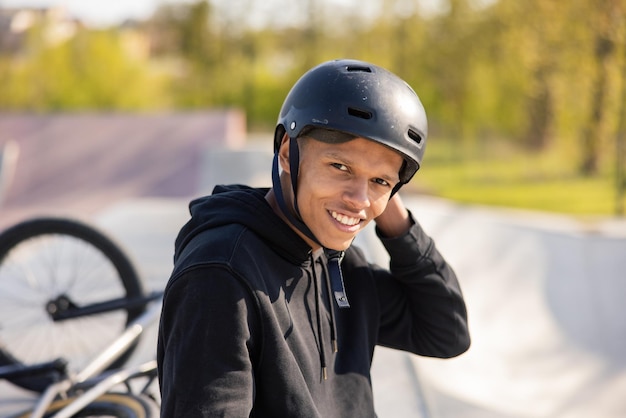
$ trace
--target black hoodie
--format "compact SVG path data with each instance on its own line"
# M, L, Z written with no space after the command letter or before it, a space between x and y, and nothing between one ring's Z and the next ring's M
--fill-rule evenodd
M390 271L368 263L359 249L353 246L346 251L342 264L345 287L350 307L341 309L329 298L326 256L323 251L313 251L273 210L265 200L266 189L254 189L243 186L216 187L213 195L196 200L190 206L192 218L182 229L176 241L174 270L166 288L159 332L157 357L162 400L161 412L163 417L371 417L375 416L369 369L376 344L427 356L452 357L464 352L469 346L465 304L455 274L417 223L402 237L391 239L380 238L391 257ZM334 351L334 339L339 349Z

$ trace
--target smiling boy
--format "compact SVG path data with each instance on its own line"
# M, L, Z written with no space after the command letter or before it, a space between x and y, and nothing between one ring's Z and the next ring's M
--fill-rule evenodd
M213 194L190 203L191 218L177 237L174 270L166 289L158 339L158 359L163 417L257 416L262 417L375 417L370 370L376 344L423 355L446 358L461 354L469 348L466 308L456 276L396 193L420 167L426 141L426 115L417 95L402 79L377 66L352 59L326 62L310 70L293 86L281 109L274 140L273 188L255 189L244 186L217 186ZM352 243L356 235L372 221L376 222L376 233L390 255L389 269L371 264Z

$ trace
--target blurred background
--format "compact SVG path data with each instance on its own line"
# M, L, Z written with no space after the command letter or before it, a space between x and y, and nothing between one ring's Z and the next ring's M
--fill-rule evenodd
M277 112L288 89L305 70L322 61L345 56L370 61L393 70L414 87L428 111L431 138L424 167L412 186L420 191L464 202L511 206L584 215L623 214L626 71L624 0L581 0L576 2L489 0L312 0L297 2L285 0L139 1L4 0L0 2L0 111L54 113L82 111L141 112L235 107L244 110L250 132L271 132Z
M0 0L0 228L33 214L68 213L95 221L126 244L152 285L161 286L168 273L172 239L186 217L185 203L220 181L269 185L271 139L278 111L290 87L303 72L322 61L345 57L370 61L396 72L415 89L427 110L430 133L423 167L402 192L459 274L468 302L474 345L462 358L445 362L411 358L392 363L411 370L408 380L423 403L406 405L391 395L405 392L392 385L380 402L383 416L518 417L626 417L626 311L622 308L626 287L626 223L624 216L626 172L626 0L367 0L213 0L209 1L119 0ZM150 239L151 233L162 228L161 241ZM382 250L373 244L371 255L378 258Z

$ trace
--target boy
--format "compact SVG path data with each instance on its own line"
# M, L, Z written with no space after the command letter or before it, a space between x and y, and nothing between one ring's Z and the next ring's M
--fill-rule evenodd
M176 241L175 266L166 290L160 326L158 346L159 379L162 395L162 417L258 416L263 417L375 417L369 369L376 344L424 355L446 358L461 354L469 348L466 308L456 276L402 202L396 191L410 180L421 164L427 133L426 115L418 97L402 79L378 66L355 60L336 60L319 65L303 75L292 88L281 109L274 140L273 188L254 189L243 186L218 186L212 195L190 203L192 218L183 228ZM369 263L351 241L371 220L376 223L376 233L391 256L389 270Z

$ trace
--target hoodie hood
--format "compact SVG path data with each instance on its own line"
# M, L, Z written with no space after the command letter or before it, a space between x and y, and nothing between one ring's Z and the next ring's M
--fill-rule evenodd
M241 185L231 185L227 186L219 185L214 188L212 195L203 197L192 201L189 206L191 218L180 231L175 242L174 262L176 261L183 250L194 237L203 231L230 224L240 224L247 227L264 240L280 254L291 262L298 265L307 261L311 250L310 246L275 213L264 197L270 188L253 188Z
M242 185L231 185L227 186L219 185L214 188L212 195L196 199L190 203L191 218L181 230L175 242L175 249L174 262L192 239L198 234L206 230L229 224L239 224L247 227L259 236L280 255L295 265L301 265L307 262L312 251L311 247L282 219L273 210L265 198L270 188L253 188ZM343 308L350 308L346 293L341 268L340 267L345 252L325 249L331 290L338 307Z

